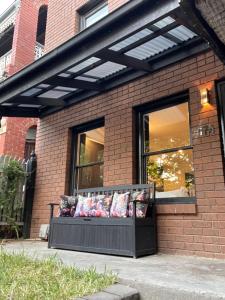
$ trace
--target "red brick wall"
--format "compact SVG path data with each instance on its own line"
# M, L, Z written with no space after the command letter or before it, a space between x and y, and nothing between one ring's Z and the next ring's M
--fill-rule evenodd
M33 118L8 118L7 125L7 134L5 135L4 154L14 156L19 158L23 158L24 156L25 147L25 143L27 132L30 127L38 125L37 124L37 119Z
M225 192L221 150L218 126L217 107L216 109L214 80L225 76L225 71L224 67L211 51L193 58L189 59L158 72L118 88L99 96L85 101L41 120L38 132L37 152L38 162L36 189L33 213L32 230L32 236L37 237L41 224L48 222L49 214L48 203L52 200L56 201L60 194L67 192L71 136L70 128L74 126L105 116L105 122L104 185L110 185L136 183L135 168L136 154L134 146L135 142L134 118L133 107L137 105L149 102L184 90L189 89L190 99L191 127L197 127L200 122L214 124L217 133L213 136L194 139L194 162L196 182L197 206L189 204L165 205L158 206L158 230L159 250L162 252L225 258ZM213 104L207 108L203 109L200 103L200 95L198 90L202 87L209 87L213 93Z
M46 44L46 51L48 52L71 38L76 34L79 33L79 15L77 12L78 9L89 1L85 0L63 0L59 1L53 0L48 0L49 4L48 19L47 25ZM109 10L111 12L127 2L129 0L108 0Z
M43 5L47 5L48 0L21 0L19 9L17 14L12 47L12 58L11 63L8 68L8 72L9 76L11 76L25 67L34 61L35 55L35 51L36 37L39 8ZM25 139L28 128L32 126L37 124L37 120L33 119L17 118L7 118L7 130L5 134L0 135L0 154L6 154L22 158L24 157L24 153Z
M36 0L32 1L28 0L21 0L19 10L17 14L15 27L13 40L12 53L12 58L11 63L9 67L9 74L10 76L17 72L26 66L34 61L35 55L35 48L37 27L39 8L43 5L47 5L48 1L46 0Z
M4 154L4 150L5 142L6 133L2 133L1 135L0 133L0 155Z

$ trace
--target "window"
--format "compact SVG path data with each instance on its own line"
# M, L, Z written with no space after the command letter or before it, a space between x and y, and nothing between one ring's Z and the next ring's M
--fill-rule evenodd
M74 134L76 145L74 161L75 167L74 174L73 178L74 178L73 188L80 189L99 187L103 187L103 177L104 155L104 140L105 134L104 125L102 121L77 129L75 129Z
M141 152L142 176L142 180L146 182L153 181L156 183L156 198L162 198L166 199L171 198L189 198L195 196L193 158L193 153L191 143L189 119L189 109L188 102L183 102L175 105L171 105L157 110L144 112L140 114L141 118L142 130L140 145Z
M26 162L29 159L32 152L35 151L36 134L37 130L37 126L33 126L29 128L26 135L25 145L24 158Z
M87 28L100 20L107 15L108 15L109 11L108 10L108 4L105 2L91 8L85 7L80 11L80 17L81 15L80 22L80 29L83 30L86 28Z

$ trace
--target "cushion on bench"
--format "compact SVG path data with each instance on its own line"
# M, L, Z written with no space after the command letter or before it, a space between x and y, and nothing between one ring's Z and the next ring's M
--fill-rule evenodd
M59 210L58 215L60 217L73 217L75 212L77 201L77 197L73 196L71 196L61 195L60 198Z
M108 195L99 195L90 197L86 197L79 195L78 197L78 201L74 217L109 217L110 208L112 203L112 196Z
M144 190L140 191L136 191L132 192L120 193L114 192L113 196L109 195L99 195L86 197L81 195L71 196L61 195L60 198L59 211L58 216L61 217L133 217L133 201L136 200L141 201L145 201L149 199L150 195ZM145 203L136 203L136 217L141 218L145 218L146 216L148 205Z
M133 217L133 201L136 200L140 201L144 201L148 200L150 196L147 192L143 190L144 191L135 191L131 193L131 198L129 204L129 217ZM136 217L141 218L145 218L146 216L148 205L144 203L137 203L136 206Z
M127 217L128 215L128 205L130 198L130 192L128 192L120 194L116 192L115 192L113 196L112 206L111 207L110 212L110 216L113 217Z

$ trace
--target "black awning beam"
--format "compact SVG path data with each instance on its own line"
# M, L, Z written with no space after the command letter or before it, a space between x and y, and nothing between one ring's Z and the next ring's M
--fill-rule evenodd
M18 96L14 98L10 101L10 103L19 105L20 104L24 105L28 104L26 105L48 106L52 107L59 106L64 106L65 104L65 102L61 99L43 98L37 98L21 96Z
M152 70L150 65L146 62L127 56L123 54L120 54L115 51L107 49L105 49L94 55L97 57L101 59L106 60L123 65L124 65L135 70L142 70L148 72L149 72Z
M75 88L83 90L89 90L102 91L103 89L100 84L95 83L81 80L68 78L58 76L47 80L46 83L54 87L55 86L62 86L71 88Z

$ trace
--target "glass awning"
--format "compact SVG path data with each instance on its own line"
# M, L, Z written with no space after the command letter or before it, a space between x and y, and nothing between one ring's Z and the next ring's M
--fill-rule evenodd
M42 117L109 90L140 77L156 71L174 63L208 49L208 44L187 25L178 0L172 0L152 1L151 5L148 1L132 0L91 27L85 30L61 46L7 80L0 84L0 116Z

